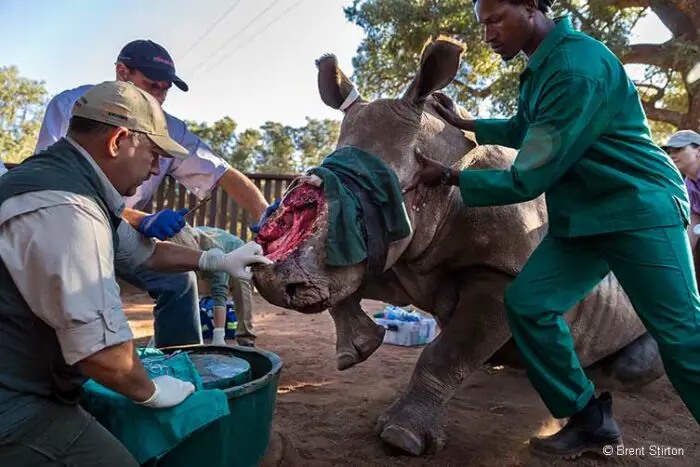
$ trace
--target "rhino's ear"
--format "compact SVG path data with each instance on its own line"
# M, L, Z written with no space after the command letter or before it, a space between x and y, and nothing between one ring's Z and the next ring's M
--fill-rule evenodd
M460 65L460 59L466 48L464 44L446 37L441 36L435 41L428 41L423 48L419 70L402 98L416 105L422 105L428 95L432 92L443 88L449 84L456 75Z
M321 98L324 103L332 108L345 112L350 106L356 102L365 100L359 94L352 83L338 66L337 59L333 54L327 54L316 60L316 65L318 69L318 87Z

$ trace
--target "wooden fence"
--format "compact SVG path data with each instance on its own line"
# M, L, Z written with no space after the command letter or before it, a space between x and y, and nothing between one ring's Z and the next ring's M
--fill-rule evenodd
M228 231L246 241L253 237L248 227L259 220L251 218L250 214L246 212L224 191L219 186L211 195L210 201L186 219L193 226L204 225L218 227ZM149 205L143 210L150 213L167 208L175 209L190 208L196 205L199 200L192 194L187 192L185 188L167 175ZM254 174L246 174L262 192L269 203L280 198L288 186L297 176L292 174ZM6 168L10 169L16 165L7 163Z

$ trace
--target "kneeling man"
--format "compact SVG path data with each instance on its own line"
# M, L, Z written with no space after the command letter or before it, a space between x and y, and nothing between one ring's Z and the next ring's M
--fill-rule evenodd
M223 271L235 277L250 279L249 265L268 262L259 245L251 242L228 254L218 249L203 251L145 238L120 218L124 206L123 195L131 196L144 180L159 173L159 157L185 157L188 151L169 138L165 115L155 99L129 82L105 82L91 89L75 103L67 136L0 177L0 465L17 466L54 465L133 466L138 465L123 445L79 406L79 390L88 377L143 406L155 408L171 407L183 402L194 389L192 384L165 375L150 379L134 350L131 331L122 307L114 270L115 257L133 269L145 264L160 271Z

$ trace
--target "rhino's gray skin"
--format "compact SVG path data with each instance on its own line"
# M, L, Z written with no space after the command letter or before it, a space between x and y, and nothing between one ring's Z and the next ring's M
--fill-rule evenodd
M411 238L392 246L383 279L363 282L363 264L342 268L327 268L323 257L327 230L327 210L324 206L314 233L289 258L274 265L254 267L254 280L263 297L279 306L312 314L329 308L337 330L337 365L341 371L368 358L381 343L384 332L360 307L360 300L365 297L399 305L412 304L435 315L441 326L440 336L422 351L408 386L377 422L377 432L383 441L415 455L440 449L445 440L441 419L442 409L467 376L487 362L519 365L507 324L503 303L504 288L514 279L547 230L545 199L541 196L523 204L475 208L465 207L457 188L437 187L406 194L406 203L413 230ZM427 156L459 168L509 168L516 154L512 149L477 145L473 136L446 124L436 113L431 93L446 86L456 74L463 46L441 38L424 48L420 69L402 98L369 102L359 97L346 111L337 146L355 145L382 158L396 173L403 187L410 183L418 167L413 153L417 147ZM598 366L599 372L633 390L664 374L655 342L650 339L615 278L610 274L579 304L565 315L573 334L576 350L584 367ZM331 55L318 59L320 95L326 104L338 110L353 88Z

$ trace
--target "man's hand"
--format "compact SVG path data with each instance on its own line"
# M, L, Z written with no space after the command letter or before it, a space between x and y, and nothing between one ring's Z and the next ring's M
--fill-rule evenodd
M436 101L435 106L437 112L447 123L460 129L466 131L475 132L474 120L467 120L460 117L453 101L447 96L441 92L437 91L432 93L432 95Z
M135 403L152 408L166 408L176 406L185 400L188 396L194 392L195 388L192 383L183 381L167 375L163 375L153 379L155 390L151 397L144 401Z
M194 391L194 386L190 383L175 379L169 376L162 376L151 379L148 375L141 360L134 350L133 341L130 340L113 346L107 347L78 362L77 366L85 376L137 403L151 407L169 407L178 404Z
M274 203L266 208L258 223L255 224L250 227L251 231L257 234L262 226L266 220L279 206L281 200L276 200Z
M186 223L184 216L188 211L188 207L177 211L166 209L145 217L139 224L138 229L145 237L150 238L154 237L160 240L165 240L179 233Z
M403 189L403 194L408 193L422 184L428 186L435 186L441 183L441 180L445 172L449 167L431 159L424 157L420 148L416 147L414 153L416 159L419 164L419 169L416 173L411 183Z
M231 276L239 279L248 280L252 280L252 274L247 267L257 263L268 265L274 264L274 262L264 256L262 248L259 244L251 241L247 243L243 246L227 254L217 248L211 249L204 252L199 259L199 268L203 271L222 271L227 273Z
M449 185L459 185L459 176L458 172L438 162L423 156L420 148L416 147L414 150L415 157L419 165L419 169L416 173L411 183L402 189L404 195L415 189L416 193L412 201L413 206L421 207L427 192L426 187L436 186L442 183L446 183Z

